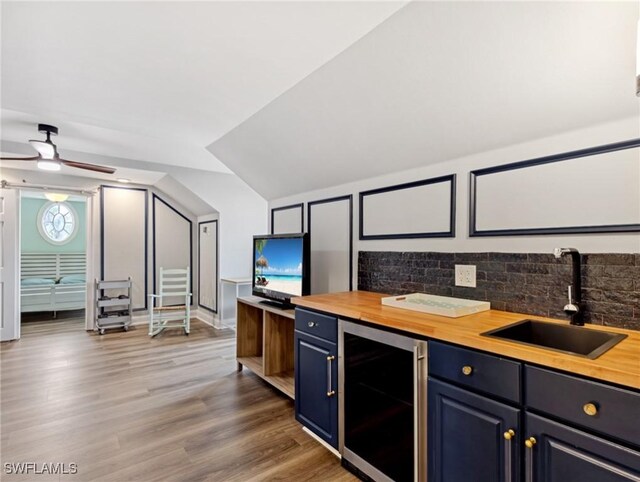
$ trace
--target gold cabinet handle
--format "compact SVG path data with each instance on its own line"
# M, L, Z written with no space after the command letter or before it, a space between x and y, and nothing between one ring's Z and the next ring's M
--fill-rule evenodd
M585 414L589 416L593 416L597 415L598 411L598 408L596 404L592 402L590 402L583 405L583 410Z
M525 446L530 450L526 452L525 457L525 482L534 482L534 453L533 449L537 442L536 437L530 437L525 440Z
M469 376L471 375L473 371L473 367L468 365L464 365L466 366L463 366L461 371L465 376Z
M515 436L515 429L509 429L503 433L504 440L506 440L504 449L505 453L505 475L504 482L512 482L512 477L513 471L512 467L513 463L512 458L513 454L512 445L512 440Z

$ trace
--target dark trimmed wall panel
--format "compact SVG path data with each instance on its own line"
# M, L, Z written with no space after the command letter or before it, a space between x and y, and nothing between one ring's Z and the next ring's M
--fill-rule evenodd
M557 261L551 253L493 253L383 252L361 251L358 257L358 289L395 295L417 292L489 301L494 309L565 319L562 309L566 303L567 286L571 283L571 267L569 257ZM593 324L640 330L640 254L582 254L582 298L585 305L585 321ZM454 281L454 264L476 264L477 288L456 287Z

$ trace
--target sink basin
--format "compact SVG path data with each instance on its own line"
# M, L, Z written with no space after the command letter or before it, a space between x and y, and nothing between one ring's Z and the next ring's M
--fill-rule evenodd
M598 357L624 339L627 335L588 329L582 327L544 322L526 319L507 326L482 333L480 335L511 341L518 343L593 359Z

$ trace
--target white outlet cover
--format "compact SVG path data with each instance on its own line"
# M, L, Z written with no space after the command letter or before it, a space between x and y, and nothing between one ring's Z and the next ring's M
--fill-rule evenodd
M455 265L455 285L463 287L476 287L476 265Z

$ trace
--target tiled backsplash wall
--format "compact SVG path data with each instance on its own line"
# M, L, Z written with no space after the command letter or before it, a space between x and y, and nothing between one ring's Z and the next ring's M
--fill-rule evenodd
M360 251L358 261L358 289L395 295L417 292L490 301L493 309L560 318L567 318L562 310L567 301L567 287L571 282L571 261L569 256L558 260L550 253L452 253L430 252L382 252ZM582 296L585 312L585 322L631 329L640 330L640 254L582 254ZM476 264L477 276L477 288L456 287L454 283L454 264Z

